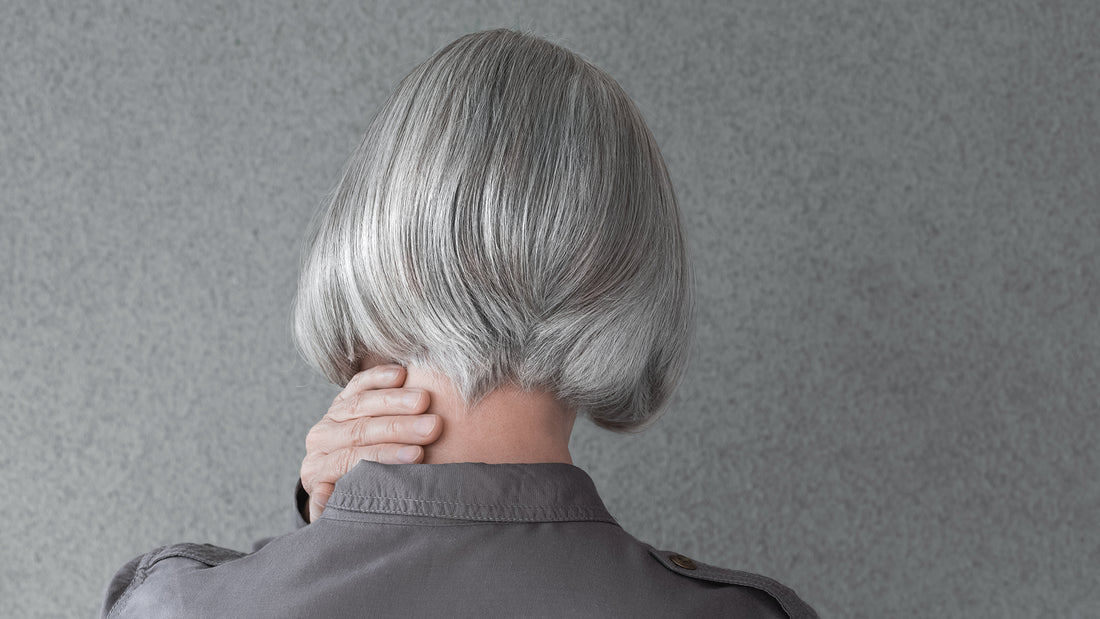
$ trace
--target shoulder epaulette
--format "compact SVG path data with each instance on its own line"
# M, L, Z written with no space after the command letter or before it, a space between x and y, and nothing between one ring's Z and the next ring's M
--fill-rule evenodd
M717 583L750 587L764 592L773 597L791 619L818 619L816 612L800 598L793 590L770 578L753 573L720 568L699 562L677 553L650 548L650 553L666 568L685 577Z

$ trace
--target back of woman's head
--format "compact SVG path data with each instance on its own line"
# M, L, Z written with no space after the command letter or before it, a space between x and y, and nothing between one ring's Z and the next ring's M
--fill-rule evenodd
M508 384L547 391L603 427L622 430L639 427L659 411L675 386L686 360L691 320L691 279L673 190L659 150L635 105L612 78L572 52L533 36L502 30L467 35L451 44L406 76L370 126L334 196L316 220L306 250L295 311L295 335L305 357L335 383L345 384L367 357L425 366L449 377L471 405L496 387Z

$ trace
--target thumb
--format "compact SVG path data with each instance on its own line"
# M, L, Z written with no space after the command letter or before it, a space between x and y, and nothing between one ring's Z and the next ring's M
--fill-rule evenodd
M334 484L323 482L317 484L310 495L309 510L311 523L316 522L324 510L327 503L334 489Z

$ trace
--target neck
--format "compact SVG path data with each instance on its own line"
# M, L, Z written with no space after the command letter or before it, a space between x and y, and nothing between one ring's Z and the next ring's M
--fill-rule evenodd
M450 380L440 374L410 365L404 387L425 389L429 394L431 402L426 412L438 415L444 426L439 439L425 448L424 463L480 462L493 464L506 463L572 462L568 447L569 440L576 414L544 391L527 392L513 386L501 387L489 393L476 406L468 408Z

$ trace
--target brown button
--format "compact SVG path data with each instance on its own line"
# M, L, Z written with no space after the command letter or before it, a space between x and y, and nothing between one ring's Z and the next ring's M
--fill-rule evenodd
M673 554L669 556L670 561L679 567L688 570L693 570L697 569L697 565L692 559L680 554Z

